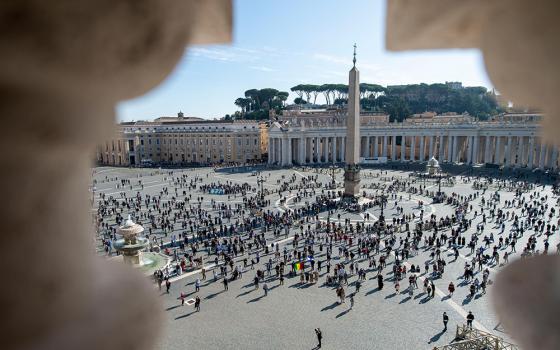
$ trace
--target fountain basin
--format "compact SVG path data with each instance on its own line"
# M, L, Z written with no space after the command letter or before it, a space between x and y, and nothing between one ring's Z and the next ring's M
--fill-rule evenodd
M138 270L147 275L152 275L157 270L163 269L171 263L171 258L165 255L160 253L150 252L141 252L138 256L138 263L132 264L130 265ZM125 255L119 255L110 259L113 260L127 263Z

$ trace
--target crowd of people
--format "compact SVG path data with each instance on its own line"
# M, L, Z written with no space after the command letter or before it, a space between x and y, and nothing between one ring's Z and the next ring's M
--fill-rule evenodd
M151 250L168 254L172 263L154 274L155 282L169 293L177 293L182 306L188 294L195 294L195 309L200 310L200 291L210 272L214 283L222 283L225 290L235 281L249 273L257 290L261 287L267 296L273 284L283 285L286 278L294 278L300 285L313 284L330 286L340 304L348 302L352 308L362 285L370 279L377 280L377 290L383 290L386 283L392 283L395 295L421 293L428 302L436 293L435 280L449 281L446 295L451 299L458 288L466 288L468 292L464 304L484 295L497 269L517 253L523 258L551 252L550 245L560 226L559 212L554 208L560 203L557 195L544 191L544 185L523 181L510 182L479 177L458 177L449 183L471 184L473 190L469 194L455 192L451 186L445 191L443 205L450 209L441 215L429 210L429 204L435 195L433 186L411 178L389 176L386 171L372 172L367 178L386 180L371 190L364 190L364 197L370 200L358 208L351 208L340 199L341 191L330 188L331 178L324 178L322 183L317 174L283 175L274 182L266 172L260 176L268 185L265 201L261 200L256 184L227 182L223 183L193 171L164 171L159 193L145 193L143 179L105 178L102 182L115 184L117 189L129 186L129 190L114 196L98 192L94 219L100 244L107 255L119 254L111 246L117 235L117 229L127 214L145 227ZM186 272L196 272L195 290L187 292L173 288L172 282ZM450 264L464 264L464 274L458 278L445 272ZM384 220L373 220L372 209L379 208L384 197L385 213ZM346 215L352 211L364 213L362 221L352 220ZM512 193L509 199L503 199L503 190ZM411 206L403 206L405 201L417 201ZM224 194L216 194L212 189L220 189Z

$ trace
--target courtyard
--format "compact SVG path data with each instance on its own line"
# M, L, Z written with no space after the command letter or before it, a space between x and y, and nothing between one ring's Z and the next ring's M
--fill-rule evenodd
M164 287L159 289L152 276L147 276L165 311L163 333L158 342L158 349L314 349L317 344L314 329L320 327L323 335L323 349L430 349L450 343L455 337L456 326L465 324L469 310L475 315L474 327L510 341L509 336L492 309L492 279L502 266L504 253L512 251L506 244L498 248L500 262L483 264L489 273L487 294L478 289L473 298L469 296L470 282L464 280L465 264L472 264L476 255L467 245L457 244L458 257L445 241L441 246L441 259L445 261L445 271L440 278L432 274L433 253L436 248L421 240L418 249L401 262L409 271L411 265L419 266L418 287L409 295L408 275L400 281L400 294L394 287L395 253L420 223L434 216L438 219L457 215L457 203L435 203L432 194L439 191L438 181L416 178L411 169L386 168L361 170L361 189L372 202L370 207L354 212L339 208L301 217L267 230L261 226L234 233L244 243L253 242L255 235L264 234L267 249L255 247L233 257L233 265L243 273L241 278L231 279L231 271L227 268L228 290L224 289L221 257L215 266L215 255L201 244L194 255L202 258L207 278L202 279L202 265L191 267L178 276L167 270L171 284L169 294ZM145 235L171 257L180 256L189 250L198 228L209 226L217 217L226 226L261 217L266 213L280 217L308 208L320 198L334 197L342 187L343 171L324 168L259 168L236 173L213 168L161 169L155 168L139 169L100 167L93 170L92 197L92 216L100 215L105 226L98 227L96 238L98 255L114 257L115 251L107 251L107 243L113 236L110 229L118 227L117 218L129 215L146 228ZM557 198L546 176L528 173L517 179L509 173L481 174L467 168L449 169L449 181L440 188L447 198L454 198L465 207L463 218L470 223L461 234L469 243L474 235L478 237L476 248L491 254L491 248L514 232L514 216L524 223L528 211L522 210L525 203L536 203L546 209L538 214L538 219L557 226L557 216L549 216L550 208L557 207ZM388 196L383 211L386 224L400 227L392 235L395 239L381 274L385 277L384 289L378 288L377 269L370 266L368 257L358 253L357 235L352 231L353 242L332 239L331 265L355 263L367 274L357 291L357 273L349 273L344 303L339 303L335 286L326 284L326 263L329 232L317 227L317 221L344 226L360 224L375 225L381 215L381 208L375 202L381 195ZM302 246L313 246L314 262L323 261L318 282L300 282L300 272L292 274L287 263L282 286L273 268L268 274L266 264L277 264L275 252L301 250ZM509 260L519 259L531 237L536 238L533 254L544 252L546 235L529 224L523 235L517 235L516 252L510 253ZM554 230L548 239L548 254L556 254L559 238ZM378 260L388 246L387 236L380 235L380 252L372 251L370 257ZM228 194L216 194L207 188L234 188L237 184L245 190ZM427 277L435 286L435 294L432 299L423 291L422 283ZM260 197L261 187L267 204L257 209L246 204ZM495 204L495 211L510 212L503 220L504 230L491 213ZM258 269L265 274L256 290L253 280ZM438 231L447 235L459 226L458 222ZM448 331L443 330L442 315L445 311L449 317ZM200 312L196 311L191 303L197 295L201 301ZM171 228L158 226L162 217L169 219ZM449 297L448 286L451 281L457 286L454 295ZM184 250L178 243L185 236L191 239ZM339 253L345 248L353 253L351 260ZM474 267L475 277L482 281L482 271ZM243 264L243 259L258 260L253 266ZM476 228L483 223L483 208L486 221L483 232ZM490 198L497 194L500 200L490 205ZM294 247L293 240L299 234L300 245ZM484 236L494 238L487 246L484 242ZM398 222L405 215L408 227ZM432 236L432 231L424 228L424 236ZM103 213L99 214L99 205L104 199ZM269 288L266 296L262 288L265 282ZM180 293L185 297L185 305L181 306ZM334 173L337 188L331 185ZM427 274L424 269L427 262L430 268ZM147 198L153 198L151 203L142 202ZM189 219L182 214L190 210ZM224 234L219 240L232 238ZM201 289L196 293L197 279ZM355 304L350 308L351 294Z

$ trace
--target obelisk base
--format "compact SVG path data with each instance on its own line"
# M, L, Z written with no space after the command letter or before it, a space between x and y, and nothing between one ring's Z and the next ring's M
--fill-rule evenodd
M344 178L344 193L343 197L346 199L357 199L360 195L360 167L357 165L346 165L345 169Z

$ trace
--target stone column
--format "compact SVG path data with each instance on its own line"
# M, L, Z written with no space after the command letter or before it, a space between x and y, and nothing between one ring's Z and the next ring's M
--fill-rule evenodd
M270 157L273 165L276 160L276 145L275 138L271 138L269 141L269 143L271 146L271 153Z
M539 167L540 169L544 169L545 160L546 152L546 145L544 140L542 138L541 141L539 157Z
M453 137L448 134L445 138L445 149L446 147L445 157L446 161L451 162L452 162L452 157L451 159L452 151Z
M387 147L388 143L387 136L386 134L384 137L383 135L383 152L382 150L383 157L387 157Z
M432 159L430 158L434 157L434 140L435 136L433 135L431 135L429 140L429 158Z
M370 138L369 136L365 136L364 147L362 154L363 157L365 158L370 157Z
M524 147L525 147L524 143L523 136L519 136L518 138L518 142L517 153L516 151L517 157L516 166L519 167L523 166L524 164Z
M505 164L506 166L510 166L511 164L511 155L512 141L512 137L510 136L507 137L506 152L506 157Z
M465 159L467 164L472 164L472 136L466 136L465 139L464 143L464 147L466 159Z
M308 164L312 163L311 156L311 151L312 147L311 142L311 138L307 137L305 139L305 160L306 164Z
M299 152L298 159L299 164L301 165L305 164L305 148L306 146L305 137L301 136L298 140L298 148Z
M280 166L285 166L288 161L286 160L287 154L286 154L288 150L287 149L288 146L286 141L284 138L280 138L282 139L279 139L280 143Z
M282 141L281 137L276 139L277 143L277 161L278 165L282 165L284 155L285 151L282 146Z
M444 135L440 135L439 138L438 150L439 154L439 161L442 162L444 161L445 152L444 141Z
M452 143L453 146L450 158L452 162L457 162L459 161L458 154L458 149L457 151L458 143L458 136L453 136L452 139L453 142Z
M403 135L401 141L401 150L400 148L401 154L401 162L403 162L407 159L405 158L406 146L406 136Z
M420 161L423 162L425 161L425 150L424 143L425 137L426 136L422 135L420 137L420 148L419 152L420 157Z
M281 165L281 157L282 153L281 144L281 139L279 138L275 138L275 156L274 158L277 165Z
M535 151L534 141L534 137L531 136L529 139L529 143L527 157L527 167L529 168L533 168L534 164L533 159Z
M269 165L273 163L272 154L273 146L271 141L273 140L269 138L268 147L268 163Z
M416 138L415 136L411 136L411 143L410 156L410 160L414 162L415 160L415 152Z
M322 162L327 163L329 162L329 137L324 137L323 140L322 148L324 161Z
M315 159L314 163L320 163L320 139L319 137L315 137L315 149L314 154L316 161Z
M552 150L551 152L551 156L549 162L549 167L555 170L559 167L557 166L558 156L558 147L555 145L551 145Z
M342 138L341 136L341 141L340 154L341 162L345 162L346 160L346 138L344 135Z
M502 143L501 145L502 137L500 136L499 135L497 139L496 150L496 157L498 161L497 164L503 165L505 164L504 159L504 157L502 151Z
M338 162L338 158L337 147L338 137L334 136L332 140L332 155L333 163L337 163Z
M391 137L392 142L391 151L391 158L394 162L397 158L396 157L396 136L394 133Z
M379 139L378 141L378 136L374 136L374 144L373 153L373 157L378 157L379 152L378 151L378 145Z
M473 135L473 140L472 151L473 149L472 155L472 159L471 157L472 164L478 164L479 160L479 141L480 143L479 137L480 136L476 135L474 137Z
M487 163L491 163L490 159L490 145L491 137L487 135L485 137L485 143L484 158L484 162Z

